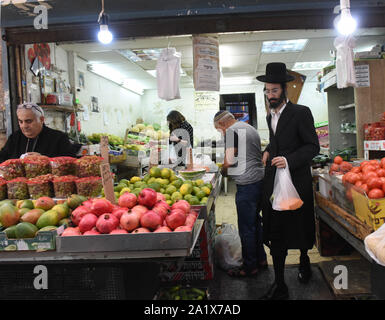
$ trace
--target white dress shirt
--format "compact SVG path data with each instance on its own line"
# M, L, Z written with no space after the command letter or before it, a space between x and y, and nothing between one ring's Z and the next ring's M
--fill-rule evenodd
M274 109L271 109L271 117L272 115L271 122L271 126L274 133L275 135L278 122L279 119L281 114L286 106L287 103L286 102L278 112L275 112Z

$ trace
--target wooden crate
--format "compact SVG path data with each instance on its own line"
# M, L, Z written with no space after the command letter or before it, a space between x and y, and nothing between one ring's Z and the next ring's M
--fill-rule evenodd
M366 236L373 232L373 228L362 222L358 219L347 212L338 206L333 202L328 200L322 196L319 192L315 192L315 199L317 204L321 208L332 218L346 229L353 235L359 239L364 240Z

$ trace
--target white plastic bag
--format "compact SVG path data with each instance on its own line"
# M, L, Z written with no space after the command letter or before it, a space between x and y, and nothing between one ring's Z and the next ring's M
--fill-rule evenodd
M379 229L367 236L364 240L365 248L368 253L372 259L382 266L385 266L385 224L383 224Z
M215 246L215 256L216 262L221 269L228 270L235 267L240 267L242 264L242 249L241 242L237 228L232 224L225 223L216 229Z
M295 210L299 208L303 205L303 201L301 200L299 195L294 185L293 185L288 165L284 168L277 168L275 176L273 193L271 197L272 205L273 210L280 211Z
M176 52L175 48L167 48L163 49L157 63L156 68L157 85L158 93L158 98L168 101L176 99L180 99L180 94L179 85L180 79L181 59L180 54Z
M349 86L356 87L356 78L354 64L354 58L353 49L355 46L355 38L350 36L346 37L340 36L334 40L334 45L337 50L336 61L337 83L337 88L345 88Z

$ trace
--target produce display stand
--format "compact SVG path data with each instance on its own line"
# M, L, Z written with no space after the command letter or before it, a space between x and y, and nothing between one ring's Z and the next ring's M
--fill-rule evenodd
M332 201L328 200L316 191L315 194L315 213L316 221L321 220L325 223L345 240L350 245L362 255L371 265L370 276L371 280L372 294L376 296L379 299L385 299L385 293L383 288L385 284L385 267L378 265L368 254L365 249L364 240L366 236L373 232L371 228L347 212Z
M213 271L207 272L207 266L213 269L213 253L215 230L215 201L220 191L222 178L220 174L216 173L213 179L213 187L206 206L192 206L200 211L192 232L145 234L132 234L134 241L121 241L125 235L108 235L94 236L100 239L93 244L90 238L69 237L56 239L56 250L44 251L14 251L0 252L0 282L2 286L0 290L0 299L39 299L43 298L54 299L58 298L85 299L152 299L159 288L160 280L164 283L173 283L178 280L194 281L209 280L213 278ZM36 276L33 271L38 264L47 267L49 278L49 290L36 290L33 286L33 282ZM146 280L153 279L146 284L141 284L141 294L136 293L137 287L132 286L132 282L138 279ZM206 268L198 271L197 267Z

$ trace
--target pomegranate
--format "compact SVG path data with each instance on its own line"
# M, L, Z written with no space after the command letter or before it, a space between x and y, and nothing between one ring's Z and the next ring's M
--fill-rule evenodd
M109 233L112 234L127 234L128 232L126 230L122 229L117 229L113 230Z
M166 200L165 196L161 193L159 192L157 192L157 201L166 201Z
M157 201L157 192L154 190L149 188L145 188L139 193L138 198L138 203L150 209L154 206Z
M174 231L175 232L191 232L192 230L193 229L189 226L181 226L177 227Z
M161 219L165 219L170 209L170 206L164 201L158 201L155 205L152 210L153 211L160 215L163 218Z
M175 209L170 212L170 213L166 218L167 225L173 230L174 230L178 227L184 225L184 224L186 220L186 216L185 212L179 209Z
M140 205L135 205L137 206L134 206L131 210L132 213L140 215L139 216L139 218L146 212L149 210L144 206Z
M91 212L91 209L93 201L90 199L85 201L81 204L84 206L90 209Z
M191 205L185 200L179 200L172 205L171 210L178 209L184 210L185 214L188 214L191 208Z
M120 226L124 229L128 231L131 231L139 227L140 225L140 219L138 215L136 214L125 212L123 214L120 219Z
M116 216L118 219L119 221L120 219L123 214L128 212L128 209L127 208L123 208L117 207L119 208L113 209L112 214Z
M119 206L122 207L133 208L137 203L137 198L135 194L127 192L126 192L120 196L118 202Z
M193 227L194 224L197 218L195 214L189 213L186 218L185 224L183 225Z
M151 230L154 230L158 228L158 226L162 225L163 221L162 217L154 211L151 210L142 215L144 216L140 217L140 222L141 226L147 228Z
M172 231L169 227L165 226L162 226L158 228L154 231L154 233L161 232L172 232Z
M79 224L81 220L85 215L90 213L90 209L84 206L78 206L71 214L71 219L72 221L76 226L79 225Z
M73 227L69 227L68 229L67 227L61 235L62 236L77 236L81 235L81 233L78 227L74 228Z
M97 231L96 228L94 228L90 230L83 233L83 235L100 235L100 232Z
M140 233L147 233L151 232L150 230L146 228L141 227L139 228L138 228L132 231L131 233L135 234Z
M80 220L79 227L80 232L83 233L87 231L89 231L96 226L96 223L98 219L98 217L91 213L84 215L84 217Z
M95 214L96 216L100 216L103 214L107 213L111 213L113 208L112 204L106 199L94 199L91 206L91 213Z
M109 233L113 230L117 228L119 224L119 220L114 215L109 213L105 213L100 216L99 217L96 223L96 227L99 232L105 234Z

